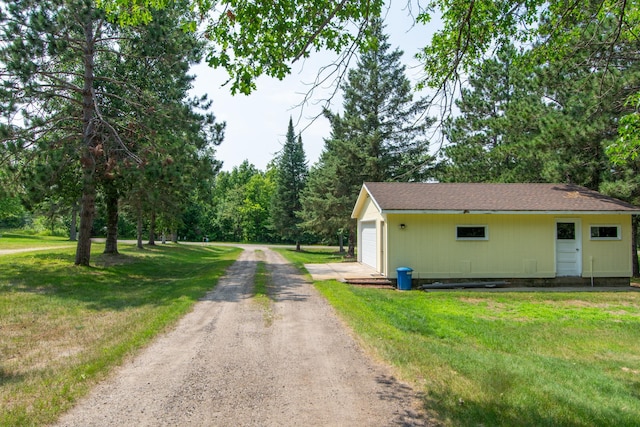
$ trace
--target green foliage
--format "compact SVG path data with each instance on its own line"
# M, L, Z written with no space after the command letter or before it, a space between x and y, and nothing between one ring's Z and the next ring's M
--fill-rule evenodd
M455 102L460 111L460 116L445 122L444 132L450 144L440 153L444 160L438 166L437 178L441 181L474 182L488 181L499 182L537 182L544 179L541 175L543 164L539 141L542 132L540 121L531 118L541 117L546 109L539 86L539 81L534 74L523 70L518 65L521 54L512 46L507 46L498 52L495 58L484 61L481 66L470 75L468 86L462 89L461 98Z
M293 241L299 246L303 232L300 226L301 220L299 216L302 209L300 198L306 184L308 169L301 137L296 138L294 131L292 119L290 118L284 146L275 159L275 187L271 202L270 218L275 232L285 241Z
M0 197L0 228L16 228L24 225L24 216L26 212L19 198L17 197Z
M588 40L580 42L581 49L574 47L574 56L552 61L540 66L532 66L528 61L531 51L519 52L508 45L497 52L496 57L483 62L481 67L470 75L468 88L463 88L461 97L457 104L462 114L445 125L445 133L451 144L443 150L443 160L438 167L438 179L445 181L541 182L563 182L579 184L596 189L613 174L618 174L605 156L604 147L614 137L619 120L629 111L620 103L640 81L640 70L636 63L625 61L625 52L619 52L620 58L615 61L617 72L595 69L591 59L598 54L597 48L588 44ZM584 37L593 37L589 32Z
M427 86L438 89L446 96L444 109L448 111L455 94L466 76L476 71L484 61L509 44L531 48L531 55L521 58L523 67L562 61L586 49L592 52L588 59L589 66L606 74L616 72L620 52L637 43L640 24L640 8L636 0L591 0L584 2L557 0L432 0L421 5L416 15L417 23L430 23L434 14L441 18L442 26L418 55L424 66L424 78L419 87ZM291 63L321 49L352 52L354 47L371 48L377 44L374 32L367 24L381 17L383 2L329 2L325 0L280 1L276 4L238 0L211 1L207 0L192 0L192 6L204 17L210 12L205 35L211 42L208 60L211 65L228 70L232 92L248 93L255 89L255 78L264 74L280 78L289 73ZM121 22L140 22L147 18L149 7L163 7L164 0L101 0L101 4L111 12L121 16ZM184 28L197 29L196 22L183 23ZM623 120L623 126L632 126L634 118ZM625 57L630 62L637 60L635 55ZM627 137L628 128L621 133Z
M622 165L626 163L637 161L640 150L640 112L640 93L629 96L626 102L627 106L633 108L634 111L627 115L621 117L618 129L618 138L607 146L607 154L615 164Z
M240 214L243 233L242 240L250 242L262 242L269 241L271 235L269 227L269 207L273 197L275 186L270 176L261 173L252 176L243 189L244 197L238 213Z
M352 174L344 173L354 166L347 164L349 158L340 156L341 152L332 147L331 152L327 150L321 154L318 164L311 168L306 186L301 197L301 202L303 209L300 215L303 220L302 226L324 238L326 242L335 243L337 234L343 232L351 227L350 213L353 208L357 193L362 183L359 179L352 179Z
M325 147L318 162L310 171L308 182L302 197L304 227L333 241L337 234L350 230L350 247L353 248L354 238L353 223L349 218L363 181L413 181L425 178L430 159L426 137L426 127L431 122L419 119L424 112L425 100L414 101L409 82L405 75L405 68L400 62L401 50L391 50L381 22L375 21L371 30L377 41L371 50L362 52L356 67L349 72L347 81L342 85L344 111L342 115L324 112L332 125L332 134L325 142Z
M269 209L273 195L274 189L273 171L261 172L245 160L240 166L234 167L231 172L221 171L216 178L213 190L213 209L210 213L210 222L205 226L211 239L219 241L269 242L273 239L271 230L269 226Z
M194 77L188 74L190 66L201 59L203 45L193 33L188 33L175 26L175 21L192 15L185 10L184 1L153 14L153 22L140 28L120 30L129 36L121 42L128 59L119 65L119 69L136 88L130 95L134 97L144 96L145 109L121 106L128 118L123 124L127 126L132 152L139 161L135 162L126 156L118 158L116 167L103 183L106 190L115 183L128 211L148 225L148 231L169 234L181 227L186 212L193 216L195 207L202 209L210 200L210 188L221 165L215 158L215 147L221 143L224 135L225 123L219 123L210 111L211 103L206 96L199 99L187 98ZM196 239L197 229L201 229L200 218L193 222L193 217L182 228L182 238L189 230L189 238ZM116 109L115 115L122 113Z
M95 0L97 7L104 9L108 17L120 25L130 25L149 24L153 19L153 11L167 7L169 3L167 0Z
M158 226L173 231L177 228L186 202L195 194L203 194L221 165L215 159L214 146L222 142L225 124L216 122L207 99L187 99L193 77L188 74L190 65L202 59L203 45L194 34L183 31L175 22L195 18L186 1L168 3L136 1L128 11L135 14L147 6L152 20L143 26L116 26L104 21L104 12L94 8L92 1L74 0L61 3L48 0L41 2L17 2L3 10L0 20L5 23L0 57L6 76L0 98L5 114L1 121L1 149L11 148L20 190L32 208L45 201L54 201L62 212L75 206L81 195L86 215L82 215L77 263L88 264L91 233L96 201L102 193L112 220L107 222L109 236L117 236L116 223L118 200L122 198L136 217L158 217ZM101 4L116 7L108 13L127 9L127 1L107 2ZM3 167L0 179L5 179Z
M361 2L314 0L266 2L255 2L243 0L227 0L216 5L216 12L209 22L204 36L212 42L207 59L210 65L223 68L229 73L232 93L238 92L248 94L256 88L255 79L263 74L281 79L289 74L291 63L301 58L307 58L312 51L328 50L340 53L352 44L366 43L366 23L373 17L379 16L383 2L379 0ZM358 31L351 35L350 29L354 22Z
M629 42L636 42L639 20L637 3L619 0L598 0L578 2L531 0L514 2L509 0L464 0L432 0L429 5L417 18L419 22L428 22L432 14L437 10L442 12L443 28L434 35L430 44L424 48L420 56L425 64L425 79L423 83L432 87L441 88L456 81L461 75L472 71L497 49L509 44L528 46L541 42L536 46L534 61L540 63L560 60L574 56L577 46L586 46L575 42L587 39L587 45L597 50L599 54L593 57L605 64L615 55L617 47ZM588 27L598 36L589 40L584 37ZM617 31L609 31L612 22Z

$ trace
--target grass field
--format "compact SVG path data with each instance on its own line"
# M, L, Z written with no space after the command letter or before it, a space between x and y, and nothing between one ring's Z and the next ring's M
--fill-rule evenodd
M121 255L107 257L100 254L103 245L94 244L94 268L74 267L74 247L0 256L0 426L41 425L54 421L60 412L68 408L128 355L146 344L157 334L173 324L191 308L194 303L213 287L223 272L237 257L239 250L231 247L160 245L140 251L129 245L120 245ZM0 241L0 249L23 247L24 237L16 238L14 242L5 234ZM51 246L52 239L33 239L29 242L33 246Z
M404 379L412 383L424 396L424 403L431 416L446 425L459 426L640 426L640 292L491 292L481 291L401 292L357 287L334 281L326 281L315 284L372 352L395 367ZM296 255L298 263L304 263L304 252ZM314 254L312 262L319 262Z
M332 280L315 284L362 340L364 347L396 368L399 374L423 393L424 405L432 417L447 426L640 426L640 292L491 292L479 291L403 292L355 287ZM0 426L40 425L52 422L112 369L187 312L214 284L239 251L230 247L163 245L139 251L132 246L121 245L122 256L110 257L99 255L103 245L94 245L94 268L74 267L74 245L67 248L0 256ZM330 250L313 249L310 253L279 250L287 257L295 256L295 264L341 261L341 256ZM256 302L265 306L265 322L269 323L269 278L262 260L257 270ZM24 238L1 237L0 249L24 247ZM30 246L59 246L56 240L32 238Z
M52 236L43 236L29 235L4 231L6 232L0 232L0 251L7 249L19 249L37 247L75 247L76 242L69 241L68 238Z
M321 247L322 248L307 247L300 251L296 251L295 249L274 247L274 250L282 254L289 261L300 269L304 269L304 264L317 263L345 262L352 261L346 258L345 253L341 253L336 250L337 249Z

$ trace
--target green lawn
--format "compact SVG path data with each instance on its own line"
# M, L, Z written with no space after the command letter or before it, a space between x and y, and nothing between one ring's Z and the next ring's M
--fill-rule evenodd
M395 367L400 375L423 393L425 407L432 417L450 426L640 426L640 292L597 292L591 293L451 291L433 292L408 291L402 292L357 287L329 280L315 284L358 335L366 348ZM97 383L107 372L185 314L198 299L211 289L227 266L237 257L239 250L230 247L165 245L139 251L128 245L121 245L122 256L104 258L101 245L94 245L94 268L74 267L74 247L0 256L0 426L48 424ZM295 256L296 265L312 262L342 261L337 253L314 249L310 253L282 250L285 256ZM269 321L268 278L259 271L256 299L265 306L265 322ZM50 246L50 239L34 239L32 245ZM0 250L12 239L2 236Z
M76 243L71 241L66 237L50 236L42 236L30 235L8 231L0 231L0 251L7 249L18 249L38 247L57 247L64 246L75 247Z
M493 292L479 291L403 292L358 287L334 281L316 282L317 287L359 336L365 347L396 368L402 377L424 394L424 404L430 415L444 424L456 426L640 426L640 292Z
M295 249L275 247L272 249L282 254L288 260L299 268L304 268L304 264L327 263L349 261L346 257L346 253L340 253L337 249L327 248L323 248L303 247L301 251L296 251Z
M54 421L61 412L67 409L128 355L140 348L186 313L198 299L215 286L217 280L241 251L231 247L163 245L141 251L130 245L120 245L121 255L106 257L100 254L103 244L94 244L92 256L96 266L89 268L73 266L75 248L48 250L0 256L0 392L0 426L41 425ZM36 240L33 246L48 246L50 239Z

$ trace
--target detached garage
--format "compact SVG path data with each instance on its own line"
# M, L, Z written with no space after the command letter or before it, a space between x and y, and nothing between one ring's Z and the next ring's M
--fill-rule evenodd
M560 184L502 184L364 183L352 214L357 221L358 233L358 260L390 278L396 278L397 267L413 268L413 279L421 282L499 279L541 285L557 283L559 278L568 278L574 282L590 282L597 279L598 284L628 284L632 273L631 216L640 213L640 209L622 201L579 186Z

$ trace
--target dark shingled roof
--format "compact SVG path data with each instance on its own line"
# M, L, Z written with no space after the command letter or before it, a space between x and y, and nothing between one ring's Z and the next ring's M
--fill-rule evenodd
M483 183L403 183L369 182L364 184L367 190L382 211L406 210L431 211L568 211L576 212L587 211L602 211L640 213L640 209L630 204L580 186L561 184L505 184Z

